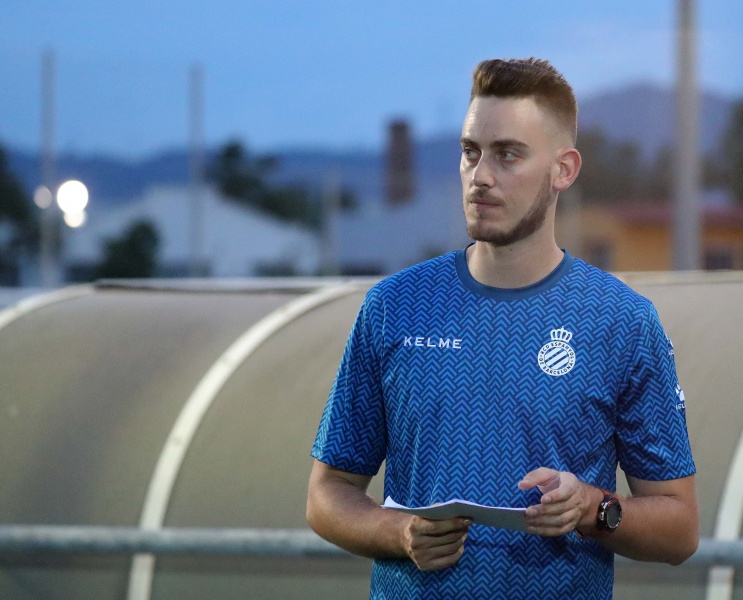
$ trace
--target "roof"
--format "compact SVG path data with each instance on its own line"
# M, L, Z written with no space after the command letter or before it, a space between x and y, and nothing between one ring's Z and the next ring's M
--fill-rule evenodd
M637 225L670 225L672 221L673 206L669 203L655 204L634 202L606 208L613 216L626 223ZM739 206L732 207L726 206L704 206L703 211L703 222L705 226L728 227L743 227L743 207Z

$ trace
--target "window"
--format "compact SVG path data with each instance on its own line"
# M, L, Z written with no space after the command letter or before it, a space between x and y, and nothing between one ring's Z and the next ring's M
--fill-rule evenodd
M585 261L596 267L605 271L610 271L613 267L613 256L611 244L601 241L595 241L586 243L583 257Z
M728 247L720 246L705 249L704 256L704 270L728 270L734 268L734 258L732 249Z

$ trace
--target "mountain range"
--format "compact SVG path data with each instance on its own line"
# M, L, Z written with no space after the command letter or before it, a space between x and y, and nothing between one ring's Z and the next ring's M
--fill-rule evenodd
M638 145L644 158L651 160L661 147L673 144L675 102L673 90L646 83L639 83L598 94L580 101L579 130L600 129L611 140L633 142ZM89 189L92 201L105 205L125 202L139 196L150 186L184 184L189 180L189 158L187 149L177 149L136 160L126 160L108 156L64 154L57 157L57 172L60 180L74 178L84 181ZM320 188L333 178L362 199L380 194L383 183L384 151L347 151L316 149L312 150L293 150L277 155L278 167L273 176L276 180L297 182ZM441 173L450 170L456 178L459 152L458 132L416 141L414 147L417 177L441 177ZM700 146L705 155L718 152L736 100L709 93L702 93L700 99ZM5 148L11 169L30 193L39 183L40 164L39 155L11 148ZM207 155L207 161L216 154L213 148Z

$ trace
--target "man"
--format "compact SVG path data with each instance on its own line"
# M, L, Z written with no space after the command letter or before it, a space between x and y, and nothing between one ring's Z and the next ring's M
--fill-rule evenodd
M475 244L410 268L382 281L368 293L354 326L313 447L314 465L310 480L307 512L309 524L323 537L352 552L374 558L371 598L612 598L614 552L639 560L681 563L695 551L698 541L698 509L682 392L678 384L670 345L652 304L614 278L559 250L554 237L555 207L559 193L574 183L582 161L576 149L577 107L570 84L545 60L483 61L474 72L470 106L463 125L460 169L467 231ZM365 493L371 478L386 459L385 494L406 506L423 506L459 497L484 505L525 507L526 534L473 524L466 517L434 521L382 508ZM632 497L619 499L615 494L617 461L626 474Z

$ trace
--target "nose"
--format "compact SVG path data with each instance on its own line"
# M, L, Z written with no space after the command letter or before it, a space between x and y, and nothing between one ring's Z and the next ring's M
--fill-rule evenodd
M491 165L488 164L486 157L482 156L472 170L471 177L472 184L477 187L493 187L495 184L495 175Z

